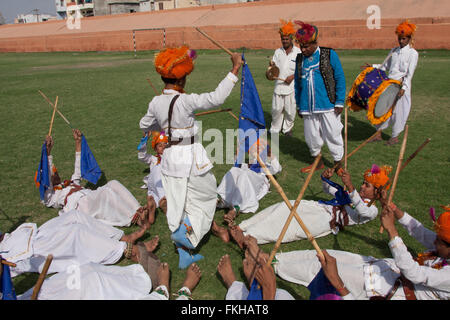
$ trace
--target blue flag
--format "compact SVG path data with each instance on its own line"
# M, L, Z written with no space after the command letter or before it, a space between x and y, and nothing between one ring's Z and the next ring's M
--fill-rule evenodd
M41 151L41 156L39 166L37 172L36 171L35 182L36 184L39 189L40 195L40 199L44 201L44 196L46 191L49 187L50 185L49 170L48 158L46 144L44 141Z
M0 290L0 291L2 295L2 300L17 300L16 295L11 278L10 271L10 267L7 265L2 265L3 269L1 277ZM3 260L0 256L0 261Z
M102 172L96 161L94 156L90 149L84 136L82 135L81 158L81 177L94 184L96 184L101 176Z
M307 287L310 292L310 296L309 300L342 300L340 295L325 275L322 267L319 272Z
M340 185L332 181L321 176L321 179L333 187L334 187L338 190L335 193L335 198L332 198L334 199L328 201L320 200L317 202L324 204L333 205L331 206L346 205L351 204L352 202L347 191Z
M137 148L137 150L140 150L145 144L146 146L146 144L148 140L148 135L147 135L142 138L141 139L139 144Z
M248 294L247 300L263 300L262 288L260 286L257 280L255 278L252 283L249 292L249 296Z
M260 137L261 133L265 132L265 122L264 115L259 95L254 82L253 77L247 63L245 62L244 53L242 56L244 63L242 70L241 85L240 110L239 121L239 135L238 137L239 149L235 166L240 166L245 160L245 155L251 147L255 145ZM260 168L259 163L255 163L248 167L256 172L260 172ZM264 161L265 157L261 156Z

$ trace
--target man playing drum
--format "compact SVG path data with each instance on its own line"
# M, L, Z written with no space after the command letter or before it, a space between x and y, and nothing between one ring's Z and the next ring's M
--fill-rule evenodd
M393 145L399 143L398 137L404 129L411 109L411 81L418 62L418 52L412 46L414 33L416 29L416 25L410 23L406 20L397 26L395 33L397 34L399 46L392 49L383 63L379 65L371 65L367 63L360 68L374 67L380 69L389 73L389 78L392 79L402 81L402 87L398 94L398 98L392 116L382 123L376 126L377 129L386 130L390 125L392 128L392 135L385 145ZM382 141L381 133L371 141Z
M269 65L279 67L279 78L275 80L275 84L272 102L272 121L270 131L272 133L279 133L280 131L287 136L291 136L295 118L296 110L294 85L295 57L300 53L300 49L293 44L293 38L295 31L293 23L281 20L282 25L279 30L282 47L276 49L273 57Z
M339 163L344 156L344 147L342 133L343 126L340 115L343 110L346 93L346 85L344 73L337 53L332 48L319 47L317 42L318 34L318 27L298 21L294 21L302 27L296 32L296 38L299 43L302 53L297 55L295 74L295 97L299 116L304 119L304 130L305 140L310 150L311 156L316 157L320 152L324 142L326 142L335 163ZM312 164L300 170L305 174L311 170ZM320 170L325 167L321 161L315 170Z

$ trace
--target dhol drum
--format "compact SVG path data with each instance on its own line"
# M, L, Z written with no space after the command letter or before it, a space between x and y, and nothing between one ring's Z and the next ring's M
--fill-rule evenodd
M361 72L355 80L346 98L346 104L351 110L356 111L367 110L367 118L373 125L377 125L383 123L391 116L396 103L398 99L397 97L401 87L401 81L389 79L384 71L373 67L368 67Z

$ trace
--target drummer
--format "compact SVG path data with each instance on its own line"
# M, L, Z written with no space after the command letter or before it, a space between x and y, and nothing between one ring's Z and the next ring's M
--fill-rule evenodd
M380 69L388 73L390 79L402 81L402 87L398 94L398 100L393 111L392 116L382 123L376 126L377 129L386 130L390 125L392 128L392 133L391 138L384 144L391 145L399 143L398 137L403 131L411 109L411 81L418 62L418 52L412 47L414 34L417 26L406 20L397 26L395 32L397 35L399 46L392 49L383 64L378 64L371 65L367 63L360 68L372 67ZM371 141L382 141L381 132Z
M296 109L294 83L295 59L300 50L293 42L293 38L295 33L295 29L293 23L280 19L281 25L279 31L282 47L275 50L272 60L270 62L270 66L275 66L279 68L279 78L283 80L275 80L275 85L272 100L272 119L270 131L273 135L281 132L287 136L292 136L292 131L296 114Z

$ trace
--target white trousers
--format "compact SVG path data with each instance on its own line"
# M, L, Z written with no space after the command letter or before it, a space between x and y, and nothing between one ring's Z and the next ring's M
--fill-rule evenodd
M273 94L272 105L272 121L270 131L272 133L278 133L281 131L285 134L293 129L296 112L295 91L288 95L283 95Z
M394 109L393 115L384 122L380 124L375 126L377 130L379 129L384 130L391 126L392 128L392 138L399 136L404 129L409 116L410 111L411 107L411 96L409 92L405 92L405 94L398 100Z
M197 176L192 175L187 178L171 177L162 173L162 181L164 189L166 193L167 205L167 217L169 228L172 232L176 231L186 216L189 218L192 226L193 232L187 236L195 248L206 233L210 230L216 208L217 200L217 186L215 177L209 170L207 173Z
M341 115L336 115L334 110L323 113L314 113L310 115L303 115L304 123L304 130L305 140L310 150L311 156L316 157L320 152L325 141L334 161L339 161L343 158L344 152L344 145L342 135L343 124L341 122Z

